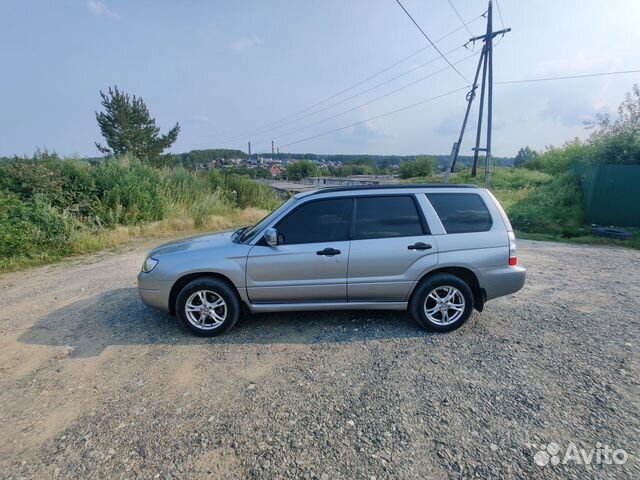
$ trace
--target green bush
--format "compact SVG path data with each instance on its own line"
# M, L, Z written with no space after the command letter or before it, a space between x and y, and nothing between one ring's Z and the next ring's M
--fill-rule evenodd
M491 189L521 189L534 188L545 184L551 181L552 176L546 173L538 171L520 168L506 167L500 167L492 169L491 182ZM479 172L475 178L471 176L471 170L467 169L459 172L453 177L451 177L451 183L458 183L475 184L480 186L484 186L484 171ZM436 181L437 179L431 180Z
M591 147L588 158L590 163L597 163L635 165L640 165L640 85L636 83L626 95L624 101L619 105L617 118L613 119L607 114L599 115L596 122L589 124L593 131L587 142Z
M523 163L523 167L527 169L542 171L551 174L563 173L570 169L572 166L580 162L584 162L591 154L591 146L583 143L578 138L573 141L565 143L561 148L550 147L542 153Z
M31 201L38 195L44 196L49 204L63 211L67 211L79 217L85 217L91 214L92 207L96 200L96 188L90 165L86 163L74 160L61 160L56 157L46 156L45 157L31 160L18 159L0 162L0 190L9 191L19 196L23 201Z
M399 173L401 178L406 179L416 177L423 177L431 175L435 172L436 162L434 158L425 156L418 156L415 160L402 162L399 167Z
M206 174L197 174L184 168L180 166L175 168L163 170L162 181L162 189L163 195L170 203L185 205L196 202L203 195L215 191L219 186L212 184Z
M235 175L224 175L222 182L223 189L227 194L228 200L234 205L240 208L245 208L251 206L255 206L266 209L274 209L279 203L270 187L252 181L246 177Z
M0 191L0 266L16 257L37 258L52 258L70 253L69 239L72 226L72 222L52 207L48 203L41 194L36 195L33 199L25 202L16 195L11 193Z
M94 175L98 200L93 210L93 220L100 226L133 225L143 222L159 220L164 218L166 210L166 201L162 194L161 172L153 167L143 164L137 160L125 158L121 160L111 160L100 164L96 167Z
M531 233L543 233L568 237L575 236L584 221L584 214L583 201L578 176L571 172L566 172L555 177L550 181L533 189L526 197L510 206L507 210L508 215L515 229Z
M78 161L61 161L60 164L60 172L62 180L63 192L63 202L60 206L62 209L81 219L85 219L91 215L97 200L97 189L93 171L90 165L86 163Z
M73 160L62 160L45 152L30 159L5 159L0 162L0 269L13 265L39 263L82 250L73 244L73 236L87 238L101 230L120 226L133 226L169 218L192 219L195 228L204 228L212 215L224 215L236 208L257 207L271 210L280 204L271 188L257 183L246 177L222 174L217 170L202 172L188 171L182 167L158 169L144 164L130 156L115 158L95 164Z

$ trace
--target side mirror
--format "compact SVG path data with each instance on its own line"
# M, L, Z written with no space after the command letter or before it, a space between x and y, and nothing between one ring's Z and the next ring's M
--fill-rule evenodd
M265 240L268 245L273 247L278 245L278 233L276 229L274 228L269 228L265 230L264 237Z

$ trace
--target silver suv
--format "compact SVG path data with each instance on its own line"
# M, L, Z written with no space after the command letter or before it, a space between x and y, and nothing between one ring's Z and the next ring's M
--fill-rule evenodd
M514 233L505 213L496 199L488 190L469 185L400 185L396 186L329 188L296 195L257 224L232 232L208 234L168 243L152 250L145 260L138 278L139 293L146 304L176 314L185 326L196 334L208 336L221 334L232 328L246 306L250 312L268 312L351 309L409 310L418 323L428 329L444 332L458 328L468 319L474 308L481 312L486 301L518 291L525 283L525 269L517 265Z

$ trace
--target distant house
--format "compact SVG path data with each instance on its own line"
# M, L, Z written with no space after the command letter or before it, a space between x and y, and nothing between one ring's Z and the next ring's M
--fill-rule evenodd
M281 176L282 172L281 167L277 164L273 163L270 168L270 172L272 177L277 177Z

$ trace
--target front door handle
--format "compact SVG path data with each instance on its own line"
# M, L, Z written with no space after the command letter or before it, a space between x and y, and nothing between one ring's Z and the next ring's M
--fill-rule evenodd
M432 245L421 242L416 243L407 247L410 250L427 250L432 248Z
M329 256L338 255L342 252L341 251L333 248L326 248L323 250L317 251L316 254L319 255Z

